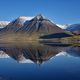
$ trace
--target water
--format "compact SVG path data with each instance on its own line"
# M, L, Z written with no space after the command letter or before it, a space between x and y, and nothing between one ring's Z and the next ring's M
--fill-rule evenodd
M80 80L80 47L76 47L67 45L61 45L45 44L33 43L35 44L1 44L0 47L0 80Z

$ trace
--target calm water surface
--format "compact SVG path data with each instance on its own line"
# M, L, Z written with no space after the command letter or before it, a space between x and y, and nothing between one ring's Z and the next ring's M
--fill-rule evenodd
M0 80L80 80L80 47L66 46L61 45L63 46L58 45L60 46L40 44L36 43L38 44L27 44L23 45L21 44L17 45L16 43L16 45L12 44L1 44L0 47Z

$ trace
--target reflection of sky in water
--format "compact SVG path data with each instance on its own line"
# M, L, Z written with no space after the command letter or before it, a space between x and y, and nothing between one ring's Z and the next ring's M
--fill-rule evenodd
M36 80L46 80L44 79L50 80L54 80L52 79L57 80L61 79L64 80L80 80L80 57L78 55L80 54L80 50L79 52L80 48L78 47L48 47L48 48L45 46L44 45L45 48L42 47L41 49L41 46L37 46L38 51L40 52L37 52L41 54L37 56L35 58L39 57L38 58L40 57L38 56L43 57L44 55L42 55L45 51L45 49L49 51L49 50L55 53L52 53L56 55L53 55L53 57L51 52L50 55L46 53L49 53L47 52L44 54L47 55L49 55L45 57L47 58L49 56L51 57L47 60L45 62L44 60L42 64L38 64L34 63L34 64L28 61L27 63L21 64L17 62L17 60L12 57L9 56L11 53L12 50L13 52L12 51L13 55L15 51L15 48L11 47L13 48L9 47L11 48L6 47L0 48L4 50L5 50L5 54L7 54L9 57L0 58L0 76L1 76L9 80L33 80L31 79ZM32 46L31 48L29 47L25 48L24 46L24 50L26 49L31 50L32 48L34 52L34 48ZM17 54L22 54L18 51L21 51L21 50L22 49L17 47L18 50ZM73 52L78 56L76 58L74 54L73 53ZM42 50L41 52L38 50ZM9 52L9 54L7 53L6 52ZM6 79L1 79L4 80ZM29 61L29 58L28 59Z

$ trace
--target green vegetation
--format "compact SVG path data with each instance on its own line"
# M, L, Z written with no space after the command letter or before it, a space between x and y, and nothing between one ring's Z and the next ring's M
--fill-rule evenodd
M63 38L62 37L61 42L66 43L76 44L80 45L80 35L75 35L75 36Z

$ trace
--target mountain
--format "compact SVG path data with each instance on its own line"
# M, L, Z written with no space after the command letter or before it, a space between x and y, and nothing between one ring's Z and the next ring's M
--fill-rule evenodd
M10 22L8 21L0 21L0 28L3 28L7 26Z
M80 24L73 24L69 26L66 30L72 32L74 34L80 34Z
M33 19L28 22L26 21L24 24L24 26L18 29L17 32L27 32L25 33L30 34L34 33L35 35L35 33L43 35L45 34L58 33L64 32L64 30L60 28L55 24L50 21L50 20L45 18L45 17L41 15L37 15L37 16L33 18Z
M64 30L58 27L56 24L52 23L52 22L41 15L37 15L37 16L30 20L27 20L27 17L20 17L15 20L11 22L3 29L1 30L4 31L10 31L23 32L31 33L35 32L44 33L55 33L64 32Z
M11 31L9 32L14 31L12 32L16 31L24 25L25 21L28 21L29 17L27 20L27 17L23 16L22 16L20 17L19 17L11 22L7 25L6 24L6 28L5 26L1 31L2 32L9 31L7 32Z
M5 27L0 30L0 34L2 39L1 38L2 41L6 40L6 38L10 40L12 39L13 40L18 40L16 39L21 40L19 39L24 38L26 40L37 40L41 37L43 37L47 35L49 35L51 38L51 34L52 34L54 39L57 34L57 37L55 38L61 38L58 36L65 37L67 36L68 37L71 35L63 29L62 29L54 23L52 22L51 21L40 14L41 15L38 15L31 19L29 19L26 17L25 16L19 17L13 21L11 22ZM3 33L5 34L2 34ZM66 35L67 34L69 35Z
M55 24L58 26L62 29L66 29L69 25L70 24L61 24L63 25L59 24Z

